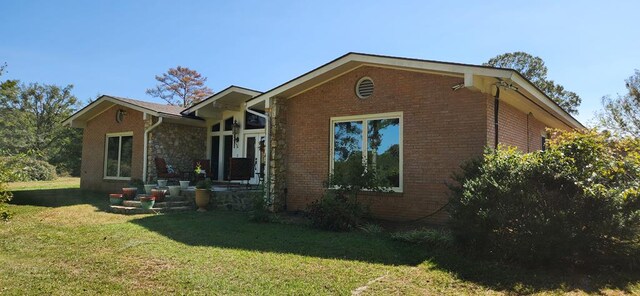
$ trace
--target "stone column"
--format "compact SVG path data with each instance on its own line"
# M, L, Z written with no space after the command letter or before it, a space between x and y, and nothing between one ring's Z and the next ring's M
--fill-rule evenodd
M269 179L268 181L272 204L272 211L276 212L286 210L286 147L286 126L287 122L286 113L286 99L278 98L272 98L269 115L269 119L270 129L269 133L270 147L270 156Z

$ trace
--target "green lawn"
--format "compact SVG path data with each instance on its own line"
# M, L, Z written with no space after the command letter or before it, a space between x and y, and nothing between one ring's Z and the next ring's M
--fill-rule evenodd
M388 234L336 233L315 230L302 225L258 224L249 222L245 214L222 211L203 213L192 212L179 214L122 216L105 212L107 195L68 189L28 189L17 192L11 208L17 215L8 223L0 223L0 294L51 294L56 295L79 294L272 294L302 295L306 294L345 295L354 293L363 295L416 294L475 294L534 293L549 294L572 293L607 294L640 293L640 275L609 271L593 274L531 270L464 258L450 250L431 250L425 247L389 240Z

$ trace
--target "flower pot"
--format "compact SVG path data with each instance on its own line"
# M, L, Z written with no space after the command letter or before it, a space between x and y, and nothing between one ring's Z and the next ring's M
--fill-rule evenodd
M144 196L140 198L140 202L141 208L149 210L149 209L153 208L153 207L155 203L155 197L151 196Z
M157 180L158 187L166 187L167 185L167 180Z
M195 192L195 200L197 207L198 205L198 210L196 211L202 212L206 211L206 207L208 204L210 200L210 190L208 189L196 189Z
M151 191L151 195L154 197L157 202L163 202L165 198L167 191L166 189L152 189Z
M122 205L123 201L123 194L110 194L109 196L110 204L113 205Z
M138 189L139 188L133 187L124 187L126 188L122 188L123 194L123 198L127 200L132 200L136 197Z
M169 195L172 197L177 197L181 194L180 193L181 186L168 186L169 190Z
M179 181L180 187L182 189L187 189L189 187L190 181Z
M146 184L148 185L144 185L146 195L147 194L151 194L151 190L157 186L152 184Z

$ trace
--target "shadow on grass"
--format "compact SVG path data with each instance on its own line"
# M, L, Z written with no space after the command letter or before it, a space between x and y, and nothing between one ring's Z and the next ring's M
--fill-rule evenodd
M390 240L385 237L369 235L362 233L340 233L321 231L298 225L290 225L271 223L264 224L249 222L246 214L235 212L215 211L204 213L188 213L151 216L130 221L173 240L192 246L207 246L265 252L286 253L323 258L352 260L393 265L418 265L426 259L426 252L416 251L409 245Z
M269 224L259 224L249 222L246 215L239 213L217 211L205 213L187 213L144 217L130 221L175 241L194 246L207 246L265 252L286 253L323 258L352 260L389 265L399 265L416 266L426 261L433 264L433 268L451 273L461 279L495 290L517 293L531 293L556 290L565 291L581 290L585 292L597 293L606 288L617 289L627 291L629 285L640 282L639 274L608 272L589 274L543 270L530 270L514 266L464 257L452 250L431 250L426 247L392 240L384 235L371 235L359 232L341 233L321 231L299 225Z
M94 206L103 211L108 209L108 195L102 192L87 191L76 188L70 189L39 189L15 191L13 192L13 198L9 204L22 205L28 205L48 207L59 207L84 204L89 204Z

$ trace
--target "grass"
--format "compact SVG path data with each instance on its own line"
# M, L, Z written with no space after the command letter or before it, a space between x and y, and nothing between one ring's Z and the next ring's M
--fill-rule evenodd
M77 189L24 189L15 193L15 198L10 208L17 215L8 223L0 223L0 294L48 294L61 295L84 294L249 294L342 295L355 293L363 295L416 294L563 294L609 294L640 293L640 276L633 274L610 271L593 274L524 269L507 265L465 258L450 250L423 246L392 240L388 234L359 232L343 233L324 232L298 225L250 223L244 213L220 211L201 213L194 212L165 215L142 215L126 216L106 213L107 199L105 194L81 191Z
M9 190L14 191L28 190L41 189L47 189L70 188L80 188L80 178L76 177L60 177L55 180L50 181L46 181L14 182L8 183Z

